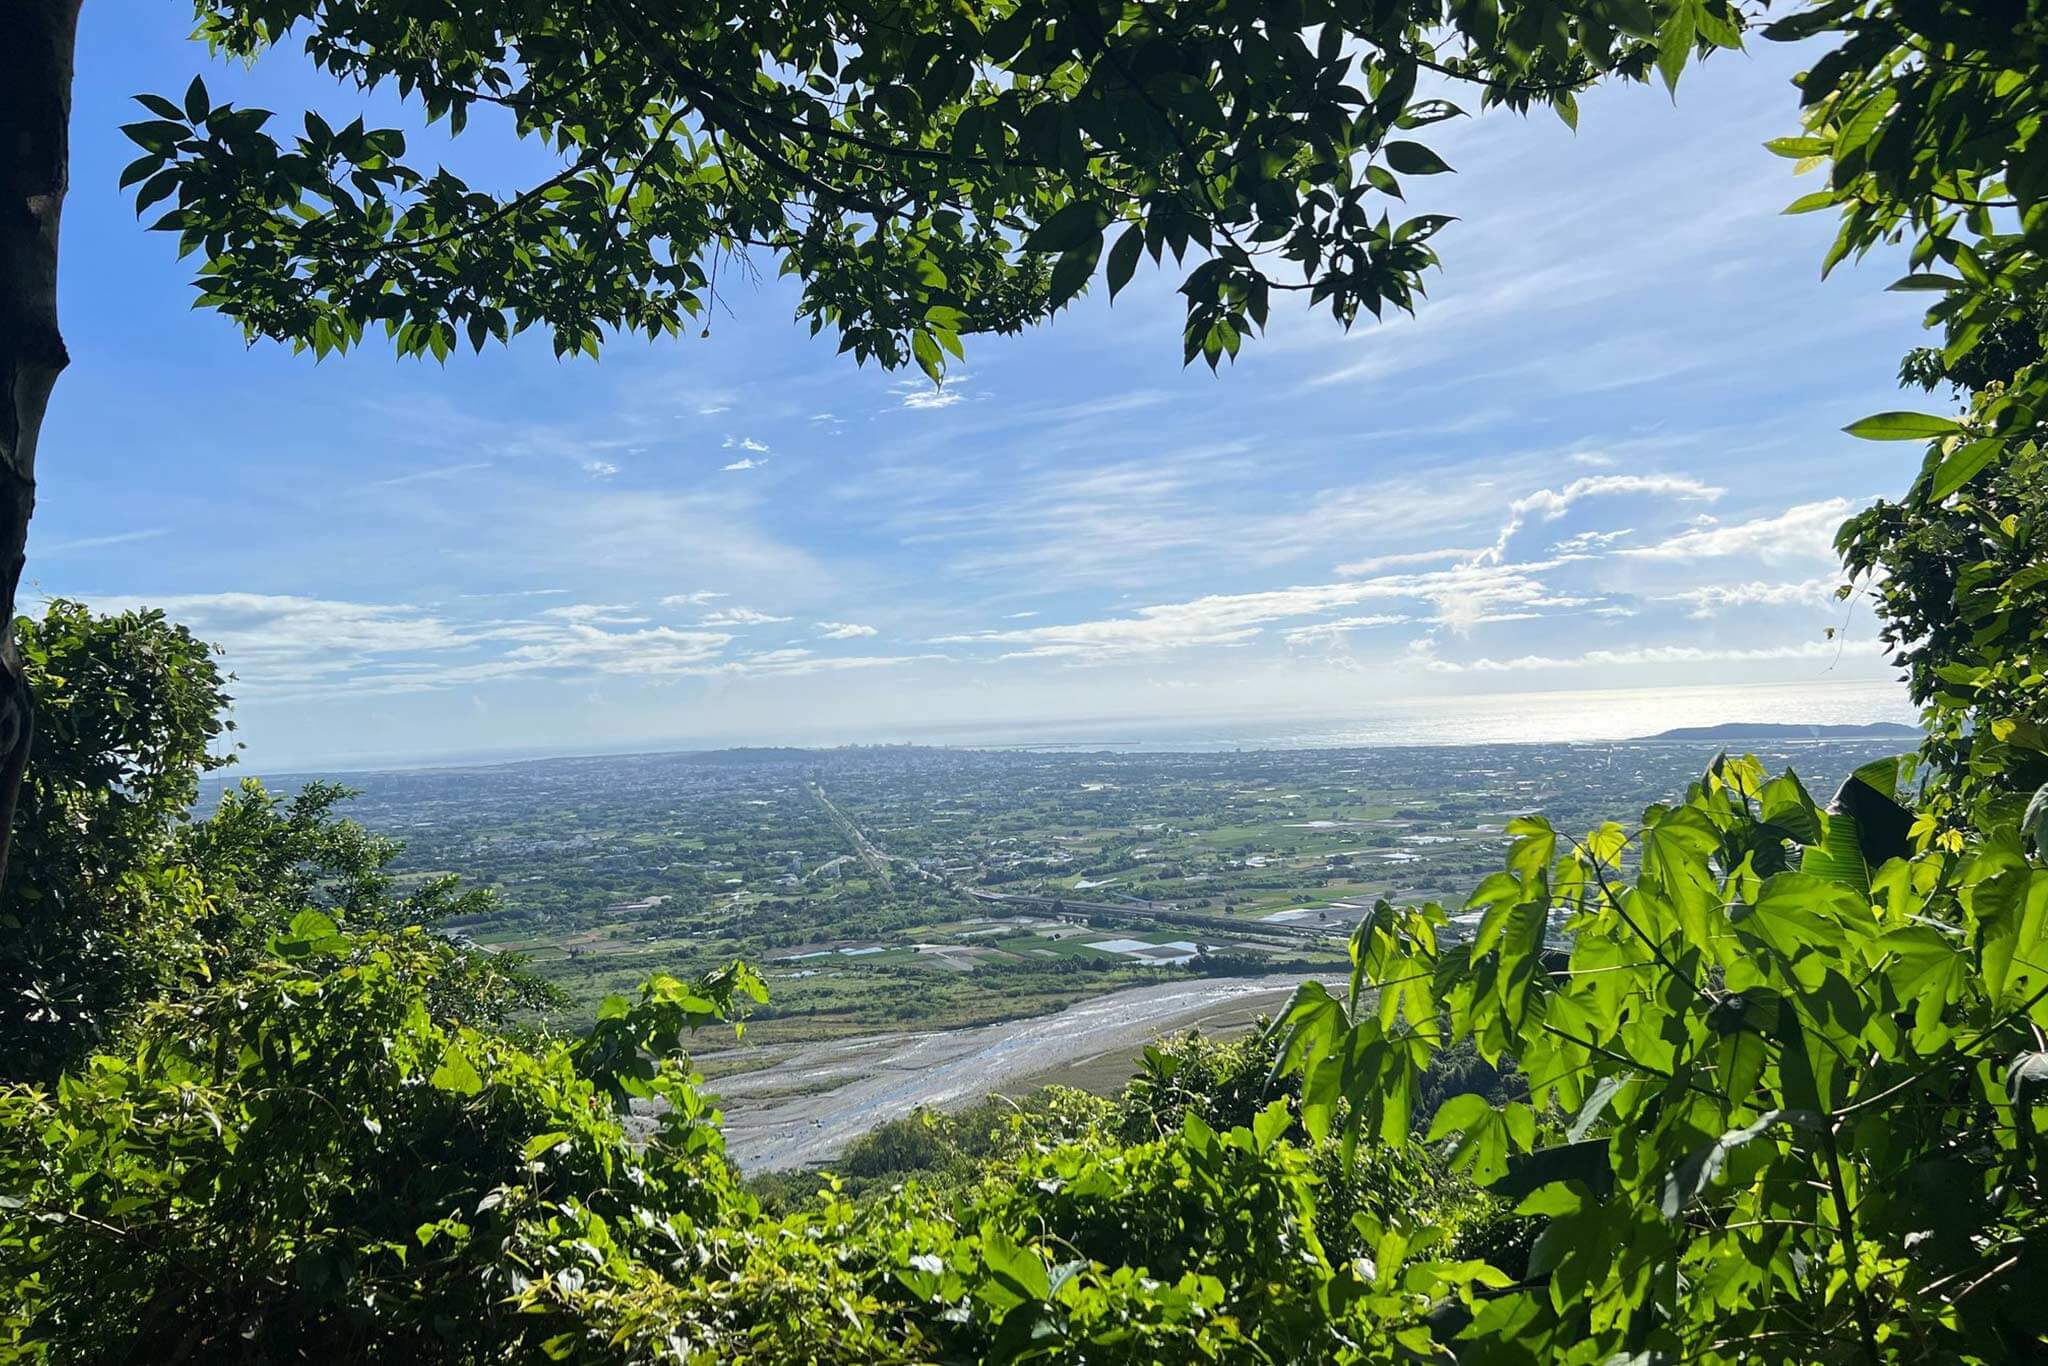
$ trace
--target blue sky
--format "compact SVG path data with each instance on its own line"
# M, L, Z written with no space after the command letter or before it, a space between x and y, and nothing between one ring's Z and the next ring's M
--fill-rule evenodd
M1833 600L1832 529L1853 507L1906 486L1919 452L1844 437L1842 423L1900 402L1891 376L1919 333L1912 297L1883 294L1897 261L1817 275L1831 223L1777 212L1802 187L1759 143L1793 128L1792 53L1767 46L1690 72L1675 106L1659 88L1614 88L1585 100L1580 129L1501 113L1430 130L1457 173L1418 184L1412 205L1457 214L1420 316L1343 333L1326 319L1276 309L1271 332L1218 374L1181 368L1174 279L1144 274L1112 307L1098 296L1022 338L975 342L948 386L856 367L793 321L790 289L729 276L708 339L614 345L600 362L553 360L543 338L434 366L369 350L316 365L190 309L189 269L115 189L136 91L177 92L203 66L214 96L349 119L364 103L282 57L251 70L208 66L179 5L110 0L85 7L64 237L63 320L73 354L42 440L41 505L30 546L31 594L160 605L224 648L251 757L270 764L678 742L855 739L941 727L1108 717L1342 717L1393 702L1692 684L1761 685L1839 715L1903 716L1864 609ZM480 125L449 152L466 173L510 183L533 160Z

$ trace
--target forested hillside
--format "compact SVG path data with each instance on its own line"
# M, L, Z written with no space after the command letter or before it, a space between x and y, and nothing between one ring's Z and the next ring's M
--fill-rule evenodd
M734 1170L690 1050L742 1026L765 986L746 962L609 996L572 1032L532 1027L547 987L438 931L487 907L452 879L396 883L393 844L339 817L337 789L236 789L211 811L192 801L221 752L229 684L206 645L159 614L58 605L16 624L4 727L16 783L0 931L0 1359L45 1362L2008 1362L2048 1347L2048 477L2043 452L2044 13L2039 5L1833 0L1767 12L1704 0L1079 6L1018 0L936 6L449 5L435 0L205 0L201 36L241 57L292 40L341 81L393 87L454 122L488 102L568 160L566 172L502 198L410 166L395 131L320 124L280 142L263 111L148 95L130 182L199 265L199 301L258 335L325 352L382 338L413 355L543 327L563 354L695 325L712 287L699 259L752 243L804 278L806 315L857 355L941 372L975 334L1024 328L1099 281L1114 293L1142 252L1186 262L1185 354L1217 366L1297 293L1342 321L1416 305L1437 221L1395 221L1402 179L1449 169L1420 132L1472 102L1576 119L1576 93L1599 79L1681 81L1695 59L1767 40L1811 43L1778 150L1819 176L1794 209L1840 216L1829 266L1881 243L1903 244L1933 332L1901 372L1940 413L1843 414L1859 436L1926 443L1919 478L1842 527L1844 577L1867 583L1926 726L1917 752L1865 765L1833 795L1727 754L1676 800L1576 829L1521 814L1503 865L1447 901L1376 906L1351 939L1343 989L1306 982L1266 1033L1232 1045L1169 1041L1112 1101L1061 1093L880 1128L832 1176L748 1184ZM39 191L29 223L0 222L0 455L23 481L63 351L34 294L54 267L55 203ZM0 82L38 61L76 5L31 0L37 43L8 49ZM28 512L16 498L9 585Z

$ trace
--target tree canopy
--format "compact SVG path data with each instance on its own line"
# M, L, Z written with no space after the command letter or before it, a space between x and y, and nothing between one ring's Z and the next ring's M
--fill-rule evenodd
M1737 45L1741 19L1723 0L1461 3L1183 0L1144 6L1050 1L704 5L608 0L577 7L368 0L201 4L201 34L219 50L246 58L295 40L323 71L366 90L392 86L435 120L536 140L562 162L559 171L509 195L478 190L447 170L411 163L402 132L211 104L201 83L179 98L143 97L152 117L127 130L145 150L124 177L201 265L200 298L251 333L327 352L382 326L403 354L436 354L542 326L559 352L595 351L606 332L673 334L705 317L719 271L756 249L803 282L801 313L859 358L922 366L936 378L969 333L1018 330L1064 306L1101 270L1113 294L1147 254L1183 265L1187 355L1217 363L1265 324L1274 294L1299 292L1342 322L1415 304L1443 216L1404 212L1402 181L1450 170L1421 131L1472 106L1545 104L1575 120L1575 93L1603 75L1676 74L1696 49Z

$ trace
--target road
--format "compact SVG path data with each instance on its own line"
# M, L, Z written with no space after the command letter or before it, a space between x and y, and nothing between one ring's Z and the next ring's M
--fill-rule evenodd
M806 783L810 793L835 825L848 840L872 876L885 886L890 882L890 875L886 858L867 838L857 825L835 805L817 781L811 780Z
M969 1029L866 1037L784 1047L773 1065L711 1082L726 1112L727 1150L745 1171L789 1169L828 1161L862 1133L922 1106L954 1108L1024 1083L1058 1080L1060 1072L1119 1052L1131 1059L1159 1036L1198 1025L1212 1030L1242 1024L1256 1011L1275 1011L1300 982L1298 975L1280 974L1251 978L1212 978L1125 990L1083 1002L1051 1015Z

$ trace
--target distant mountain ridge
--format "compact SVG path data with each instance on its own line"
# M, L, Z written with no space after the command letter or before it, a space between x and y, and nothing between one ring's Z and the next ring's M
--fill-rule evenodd
M1860 724L1728 723L1719 725L1673 728L1641 739L1653 741L1721 741L1745 739L1794 740L1889 739L1919 739L1922 733L1918 727L1894 722L1875 722Z

